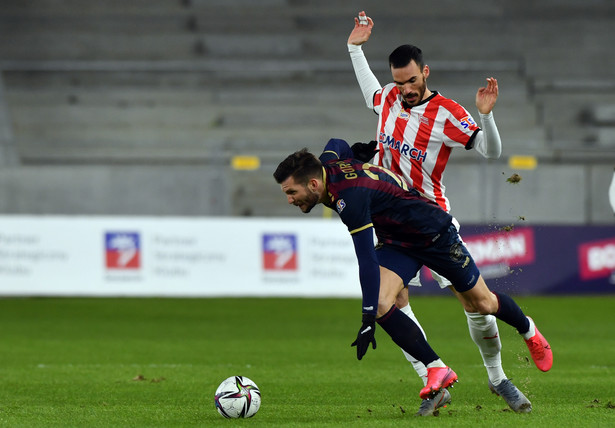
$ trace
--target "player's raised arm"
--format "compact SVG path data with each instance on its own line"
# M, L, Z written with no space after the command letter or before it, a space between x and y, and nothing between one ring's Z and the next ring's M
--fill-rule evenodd
M502 146L501 139L493 115L492 110L496 103L499 93L498 84L495 78L491 77L487 79L487 85L478 89L476 96L476 103L479 113L482 131L477 136L475 143L476 150L485 158L496 159L501 156Z
M375 92L381 89L382 87L371 70L362 50L361 45L369 39L374 24L371 18L367 17L364 11L361 11L358 16L354 18L355 24L353 29L349 36L347 44L354 71L368 108L373 109L374 106L373 99Z

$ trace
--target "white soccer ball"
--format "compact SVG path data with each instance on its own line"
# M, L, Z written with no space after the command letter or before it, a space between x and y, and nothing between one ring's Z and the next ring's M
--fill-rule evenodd
M242 376L231 376L223 381L216 390L215 397L215 406L219 413L226 418L248 418L254 416L260 408L261 400L260 390L256 384L249 378Z

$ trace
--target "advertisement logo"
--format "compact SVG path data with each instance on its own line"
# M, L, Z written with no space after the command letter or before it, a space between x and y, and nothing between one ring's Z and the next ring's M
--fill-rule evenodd
M615 269L615 237L609 239L584 243L579 246L579 271L581 279L586 280L596 279L610 276Z
M500 264L504 263L510 265L520 265L533 263L535 258L535 250L533 229L529 228L524 228L506 232L500 232L470 237L462 237L477 266Z
M297 249L297 240L295 234L263 234L263 268L267 271L296 271L298 258Z
M473 259L480 270L482 276L486 279L491 279L504 277L511 273L511 267L530 264L534 263L535 257L534 231L529 227L506 232L499 232L484 234L468 237L463 237L464 242ZM429 273L425 277L430 278Z
M105 249L106 265L107 269L130 270L140 269L141 265L141 254L140 237L138 233L134 232L107 232L105 235Z
M466 129L476 127L477 125L475 121L470 116L466 116L466 117L460 120L460 124Z

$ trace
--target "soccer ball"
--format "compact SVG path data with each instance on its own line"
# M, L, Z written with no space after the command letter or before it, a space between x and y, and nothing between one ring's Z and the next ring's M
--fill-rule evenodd
M219 413L226 418L248 418L254 416L260 408L261 400L260 390L256 384L248 378L243 376L231 376L223 381L216 390L215 397L215 406Z

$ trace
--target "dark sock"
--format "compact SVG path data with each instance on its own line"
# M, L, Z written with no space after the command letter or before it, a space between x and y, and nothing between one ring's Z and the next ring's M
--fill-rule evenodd
M514 327L521 334L527 333L529 331L530 325L529 321L521 309L512 298L505 294L493 292L496 296L498 300L498 311L493 315L497 318Z
M425 339L420 329L415 322L394 306L385 315L377 320L379 324L389 335L398 346L426 365L438 359L438 355L432 349Z

